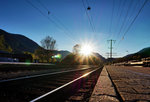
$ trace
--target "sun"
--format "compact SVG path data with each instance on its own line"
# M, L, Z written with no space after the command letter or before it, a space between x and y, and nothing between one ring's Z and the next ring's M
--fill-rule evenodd
M81 45L81 48L80 53L83 55L87 56L91 55L93 51L93 47L89 44L83 44L85 45Z

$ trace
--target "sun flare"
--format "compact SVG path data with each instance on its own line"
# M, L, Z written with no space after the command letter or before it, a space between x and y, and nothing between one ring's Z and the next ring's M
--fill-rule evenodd
M88 44L85 44L81 46L80 54L81 53L83 55L87 56L91 55L93 51L93 47L92 46Z

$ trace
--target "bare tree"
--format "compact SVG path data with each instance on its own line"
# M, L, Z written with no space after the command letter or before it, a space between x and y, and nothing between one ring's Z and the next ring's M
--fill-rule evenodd
M47 60L48 63L51 58L53 54L53 52L56 48L56 40L55 40L51 37L50 36L46 36L45 38L41 40L41 46L46 50L44 52L46 56L45 55L45 59Z
M44 49L49 50L55 50L56 43L56 39L55 41L52 37L48 36L46 36L45 38L41 40L41 44Z
M75 54L79 54L81 47L79 44L77 44L73 46L73 53Z

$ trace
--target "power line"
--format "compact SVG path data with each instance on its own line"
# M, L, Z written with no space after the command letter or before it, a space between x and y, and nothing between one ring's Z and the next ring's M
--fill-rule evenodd
M88 0L85 0L88 6L89 6L89 4Z
M129 16L127 21L131 21L129 20L131 17L132 14L133 16L133 10L135 13L135 9L134 9L138 3L138 1L135 6L134 6L132 11L130 12L132 12L130 16L130 18ZM119 39L118 45L116 49L117 49L119 45L123 39L121 39L120 41ZM123 5L125 3L124 1ZM116 36L119 37L119 36L120 35ZM121 12L122 14L122 11ZM125 20L125 19L124 18L124 20ZM126 23L126 25L127 25L127 24ZM124 29L125 29L125 28L124 27Z
M136 1L135 5L131 6L134 8L131 10L131 13L128 18L127 21L129 22L126 22L124 28L124 32L126 30L130 22L131 20L132 22L132 18L131 17L133 16L134 12L136 13L137 12L136 9L139 2L140 1Z
M117 4L119 4L117 13L118 15L116 16L119 16L119 11L122 4L121 0L119 0L119 3Z
M88 14L86 6L84 0L82 0L82 3L85 10L86 14L88 18L89 23L93 32L95 32L95 31L94 27L90 18L90 15Z
M91 19L92 24L93 24L94 31L95 33L95 28L93 18L90 12L91 10L89 10L89 15ZM91 9L89 4L88 0L85 0L88 6L88 8L90 8Z
M73 36L73 33L60 21L62 20L58 20L60 19L52 13L51 15L53 18L53 20L54 18L56 22L57 21L65 30L66 28L66 32L67 30L69 34L70 32ZM47 9L48 15L50 13L49 9L39 0L36 1L39 3L46 11Z
M129 4L129 7L128 8L125 16L122 24L120 29L118 33L118 38L122 30L127 19L127 17L129 13L131 6L133 2L133 0L131 0Z
M43 8L49 12L50 12L48 8L39 0L35 0L39 3L40 3Z
M121 23L120 22L122 15L124 9L125 3L125 0L124 1L124 2L123 2L120 4L121 10L120 9L119 7L118 10L119 8L118 13L118 21L116 25L116 27L119 27L117 26ZM120 14L119 11L120 10ZM117 28L115 29L117 30ZM115 30L115 32L116 32L116 31Z
M148 1L149 0L145 0L145 1L142 6L138 12L129 26L123 36L122 38L123 40L125 36L130 29L133 24L141 12L144 7Z
M130 17L129 18L130 20L133 15L137 7L140 0L139 0L137 1L136 2L136 3L133 8L134 8L133 11L132 10Z
M25 1L29 4L39 12L40 12L40 15L41 13L44 17L48 18L47 17L40 9L35 6L28 0ZM51 22L53 22L52 19Z
M124 41L124 38L128 31L130 30L131 26L132 26L139 15L144 7L148 1L149 0L145 0L143 4L136 15L133 20L130 24L127 29L123 35L122 39L120 40L118 45L119 47L119 43L120 44L123 39Z
M39 13L45 17L51 22L59 29L61 30L63 28L60 26L53 20L43 13L41 10L28 0L25 1L29 4L39 12ZM65 34L72 40L75 42L77 42L75 40L70 37L70 36L66 31L62 30L64 33ZM45 9L47 9L46 7ZM48 11L49 11L49 10L48 9Z
M112 33L111 32L112 24L114 12L114 7L115 9L114 5L115 7L115 0L113 0L112 12L111 16L111 20L109 29L109 33ZM112 34L110 34L110 35L111 35Z

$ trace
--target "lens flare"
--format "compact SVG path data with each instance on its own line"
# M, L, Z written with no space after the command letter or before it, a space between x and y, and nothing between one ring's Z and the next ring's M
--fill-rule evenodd
M81 45L81 48L80 53L83 55L87 56L91 55L93 51L93 47L89 44L85 44Z

